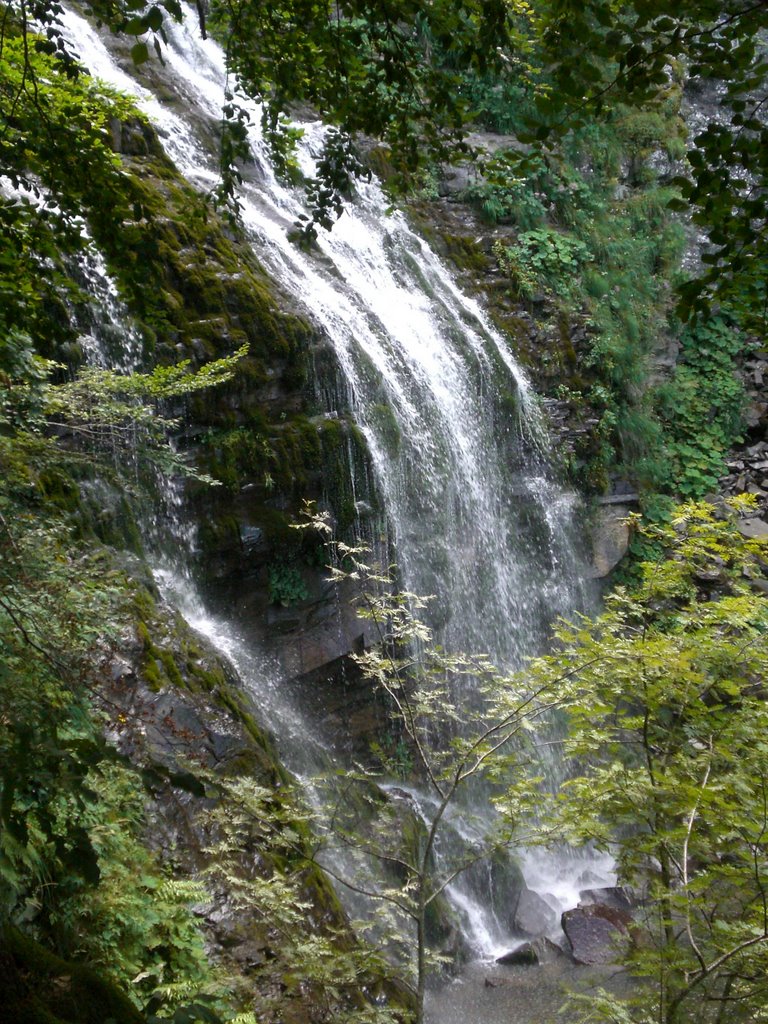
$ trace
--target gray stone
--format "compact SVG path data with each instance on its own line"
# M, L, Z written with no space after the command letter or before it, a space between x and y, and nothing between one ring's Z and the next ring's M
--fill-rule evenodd
M632 910L635 905L634 899L628 890L622 886L591 888L580 891L579 896L581 905L595 905L610 907L628 912Z
M549 964L569 958L569 954L558 945L546 937L542 937L531 942L527 942L498 958L495 963L506 965L528 966L538 964Z
M513 920L513 927L518 931L531 936L542 936L556 927L557 921L557 914L550 906L538 893L526 888L520 892Z
M539 957L537 951L532 943L527 942L516 949L507 953L496 959L496 963L509 966L515 965L522 966L529 966L539 964Z
M573 956L577 963L586 964L605 964L617 962L629 941L626 931L599 912L600 908L590 906L575 908L564 913L561 920L563 929L570 944Z
M751 428L759 426L765 416L768 407L767 403L759 402L748 407L746 411L745 418L746 425Z
M605 879L590 869L585 869L578 877L577 884L585 887L585 891L587 886L600 886Z
M756 539L768 537L768 523L757 517L752 517L741 520L737 525L737 527L742 536L748 539Z
M624 504L600 507L597 521L592 534L593 553L591 574L593 578L604 578L617 566L628 550L630 533L626 520L629 510Z
M598 498L598 504L602 506L610 505L629 504L637 504L639 501L639 495L635 493L617 493L615 494L605 495Z

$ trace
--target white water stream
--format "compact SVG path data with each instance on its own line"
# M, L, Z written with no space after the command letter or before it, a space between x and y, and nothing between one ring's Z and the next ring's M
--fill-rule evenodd
M492 328L479 304L460 292L448 269L399 213L388 214L389 203L376 182L359 184L358 194L331 233L321 233L318 253L307 254L288 241L287 232L304 209L301 192L277 182L255 128L250 134L255 163L244 169L243 220L259 259L332 341L352 399L354 413L368 443L392 532L403 583L412 592L438 595L437 633L448 647L489 655L497 665L510 669L541 647L552 619L584 605L586 590L584 568L575 550L574 497L552 482L538 448L541 431L529 385L503 337ZM190 182L205 191L216 181L215 126L220 119L225 71L223 54L212 40L200 40L194 16L172 28L163 76L163 102L127 72L108 47L115 44L70 10L63 16L66 32L86 67L97 77L134 97L156 127L167 153ZM165 565L157 579L190 622L233 661L278 740L289 768L303 772L298 750L309 726L281 694L276 668L249 647L232 626L204 609L183 572ZM450 891L476 952L488 956L509 949L510 941L487 902L457 884ZM554 855L546 860L529 855L527 882L561 907L573 904L586 863ZM311 174L325 129L316 123L306 125L299 156L303 172ZM516 422L505 422L499 413L502 394L516 403Z

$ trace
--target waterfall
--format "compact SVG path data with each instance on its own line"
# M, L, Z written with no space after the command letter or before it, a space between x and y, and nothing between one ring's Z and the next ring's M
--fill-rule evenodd
M301 193L277 181L256 128L260 115L252 107L250 137L255 163L243 169L242 217L261 263L297 298L332 341L352 395L354 414L368 442L391 525L404 585L417 594L439 593L443 640L453 648L487 654L508 668L540 645L553 618L579 605L582 568L574 554L571 498L549 480L534 443L524 437L540 430L530 387L504 339L493 328L477 302L461 293L445 266L399 213L389 213L389 202L376 182L359 182L357 201L349 206L331 232L320 235L320 255L307 254L290 242L286 234L304 210ZM208 141L220 116L225 69L223 54L213 41L198 38L193 17L170 27L164 88L176 95L184 120L121 70L97 33L83 20L68 13L65 24L77 52L95 75L131 94L156 125L167 152L187 179L205 190L217 179L216 153ZM306 124L298 155L303 172L311 175L324 132L322 124ZM518 406L519 424L497 423L498 397L505 392Z
M540 649L553 619L583 605L587 591L574 528L575 497L552 480L540 450L543 433L531 388L508 345L476 301L461 292L448 269L399 212L390 212L388 199L375 181L358 183L356 197L330 233L320 233L317 252L306 253L289 241L287 232L304 211L301 192L277 181L257 130L258 110L252 105L250 136L254 162L243 169L242 220L259 260L329 337L344 375L356 421L365 435L383 498L403 586L415 593L437 595L434 629L448 648L486 654L504 670L520 666L526 656ZM213 41L198 38L194 16L168 28L169 44L163 76L163 103L120 66L99 32L70 10L63 15L64 30L86 67L97 77L132 96L154 124L168 154L192 185L207 191L216 180L215 124L220 120L225 72L224 56ZM192 623L230 657L250 687L256 687L270 727L276 732L289 767L302 772L297 734L303 727L299 712L275 697L276 669L259 658L230 625L210 614L193 594L189 580L167 564L158 570L158 581ZM454 898L471 923L477 949L494 952L505 939L466 889L454 887ZM303 172L311 176L325 129L318 123L304 124L298 155Z

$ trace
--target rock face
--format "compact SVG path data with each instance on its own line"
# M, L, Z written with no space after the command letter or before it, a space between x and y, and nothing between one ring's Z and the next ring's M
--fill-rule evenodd
M601 904L591 904L566 911L562 916L561 922L575 961L581 964L603 964L614 963L619 959L629 943L629 926L631 922L631 916L627 911Z
M749 517L739 522L738 527L740 533L747 539L756 539L768 537L768 522L758 517Z
M271 793L274 810L291 797L292 778L281 764L269 733L255 720L258 712L233 668L161 598L147 578L136 590L137 633L124 637L119 649L104 663L99 692L107 717L106 730L111 741L144 775L148 793L147 812L151 828L147 844L184 874L194 878L209 861L209 848L216 837L209 813L214 802L229 800L226 789L217 795L196 776L199 768L222 780L252 779ZM212 893L209 901L197 908L209 952L225 971L254 979L254 991L272 984L268 971L262 981L256 981L257 969L275 960L278 938L259 912L220 888ZM266 875L273 868L293 871L300 882L300 897L305 904L304 923L306 937L331 932L339 936L339 948L353 949L355 941L346 916L327 877L295 847L280 850L278 863L268 841L261 846L253 837L242 851L250 870ZM394 1006L410 1006L411 996L385 977L372 973L340 998L361 1009L371 999L383 998ZM284 1019L295 1022L312 1020L313 992L298 991L286 997Z
M763 354L757 353L744 362L739 372L747 396L743 416L745 435L744 443L734 449L726 464L728 472L720 481L719 490L725 494L751 493L757 498L757 515L742 522L740 528L743 535L749 539L768 535L768 358Z

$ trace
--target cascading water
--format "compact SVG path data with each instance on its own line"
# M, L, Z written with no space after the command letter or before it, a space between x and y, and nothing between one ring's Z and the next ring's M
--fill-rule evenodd
M355 414L368 442L392 526L402 578L414 593L439 593L444 639L454 648L485 653L508 667L539 645L552 618L580 603L580 566L573 553L572 509L566 495L548 481L533 445L521 445L519 429L496 422L495 397L504 390L519 404L519 427L533 435L538 428L529 386L504 341L489 325L478 304L461 293L443 264L399 214L388 214L389 203L376 183L359 183L359 194L331 232L320 236L320 257L306 254L288 240L288 231L304 210L299 192L282 186L272 173L265 148L254 128L250 131L255 167L244 167L243 218L260 259L287 290L294 293L332 340L353 397ZM213 41L198 39L188 20L170 29L167 85L175 90L184 121L119 69L94 30L84 21L69 15L65 24L77 51L94 74L133 94L160 131L166 150L189 181L208 188L217 177L216 153L205 147L214 121L219 120L225 71L223 55ZM299 156L303 171L311 176L324 131L320 124L305 125Z
M439 595L435 627L446 646L487 655L505 669L519 666L525 656L540 648L552 619L585 603L584 573L574 544L573 499L549 478L537 445L540 429L531 392L504 339L491 327L479 305L461 293L444 265L399 213L389 214L387 200L376 182L360 182L357 195L331 233L321 234L318 253L307 254L288 241L288 231L303 211L301 194L277 182L256 129L250 131L255 163L244 170L242 219L260 261L292 293L332 341L353 402L354 414L367 440L392 530L402 582L413 592ZM225 58L214 42L197 38L194 17L170 29L163 104L120 67L94 28L70 11L64 17L66 33L91 73L133 96L154 123L169 155L191 183L207 190L216 179L216 154L209 144L220 117ZM190 598L189 582L165 567L160 579L194 624L231 657L249 684L274 688L275 673L223 624ZM488 912L457 884L452 892L480 952L495 952L507 940ZM325 129L308 123L298 153L303 172L311 176ZM291 766L289 708L269 703L267 692L259 702L273 708L272 729L283 739L284 757ZM502 396L516 407L516 415L499 416Z

